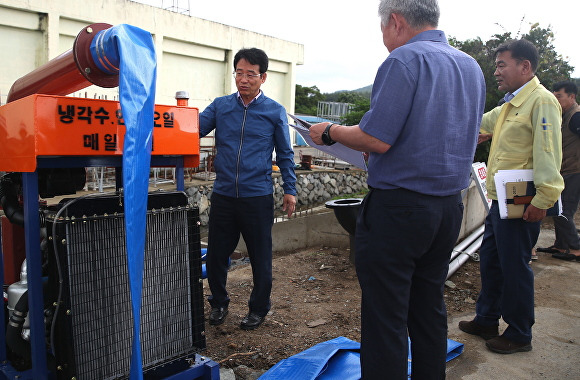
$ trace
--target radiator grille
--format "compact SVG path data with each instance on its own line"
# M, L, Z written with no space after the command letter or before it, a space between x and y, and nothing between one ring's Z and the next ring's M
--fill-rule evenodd
M133 330L133 324L127 266L124 220L122 212L89 217L69 217L56 223L61 236L57 236L58 242L65 238L58 255L63 274L63 303L70 312L61 310L57 319L59 333L65 332L66 339L58 339L57 361L69 368L65 377L75 376L79 379L109 379L126 377L129 373ZM201 264L197 208L188 207L173 207L148 210L141 313L141 342L143 366L145 370L185 357L205 348L202 291L200 282ZM77 207L75 213L83 211Z

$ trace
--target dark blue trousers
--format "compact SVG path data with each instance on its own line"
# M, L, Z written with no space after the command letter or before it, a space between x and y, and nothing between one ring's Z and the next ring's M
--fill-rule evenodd
M565 187L561 194L563 213L563 217L553 217L555 229L555 241L554 246L561 249L580 249L580 238L574 220L574 216L578 209L580 202L580 173L575 173L563 176Z
M363 201L357 223L355 260L358 279L362 290L361 321L361 367L363 379L396 379L406 380L408 369L408 336L411 340L412 360L412 379L445 379L447 341L447 315L443 295L443 291L451 253L457 240L462 220L463 206L460 194L446 197L429 196L401 189L389 190L372 189Z
M481 291L476 304L476 322L485 326L498 325L501 317L509 325L502 335L513 341L521 343L529 343L532 338L532 326L534 322L534 275L529 263L531 256L532 249L536 243L539 235L541 222L530 223L520 219L500 219L497 200L493 202L485 222L485 229L480 252Z
M249 310L261 316L265 316L271 308L270 298L272 283L272 239L273 211L274 203L272 195L243 198L234 198L212 193L208 237L208 251L206 261L208 283L212 294L208 299L211 307L228 307L230 299L226 287L229 257L234 251L239 241L240 235L244 238L251 264L253 277L253 287L248 304Z

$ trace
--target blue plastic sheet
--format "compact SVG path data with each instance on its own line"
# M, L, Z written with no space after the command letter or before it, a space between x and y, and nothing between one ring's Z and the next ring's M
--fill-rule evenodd
M102 31L92 40L91 51L93 58L103 71L111 73L119 69L119 91L121 110L126 128L123 151L123 176L124 206L129 279L133 317L133 338L131 362L130 379L143 379L140 334L140 315L146 229L147 198L152 144L156 75L156 56L152 37L150 33L136 27L122 24Z
M447 355L446 360L447 362L457 357L463 352L464 344L454 341L450 339L447 339ZM411 378L412 363L411 346L411 342L409 339L408 344L408 374L410 380Z
M324 377L325 380L337 379L344 380L353 380L360 379L360 368L359 357L360 343L356 342L344 337L339 337L328 341L320 343L306 350L279 362L262 375L259 379L264 380L301 379L301 380L318 379L320 375L327 371L338 374L334 377ZM346 375L347 367L349 370L354 363L356 369L355 373L348 377ZM355 355L355 363L352 362L352 355L343 356L345 352L349 352ZM331 362L333 368L329 370ZM345 361L340 360L342 357ZM342 373L343 369L346 373Z
M296 379L305 380L357 380L361 378L360 361L360 343L356 342L344 337L339 337L328 341L320 343L287 359L280 361L258 379L261 380L292 380ZM447 344L447 361L457 357L463 352L464 344L448 339ZM408 374L411 375L411 351L409 346L409 359Z

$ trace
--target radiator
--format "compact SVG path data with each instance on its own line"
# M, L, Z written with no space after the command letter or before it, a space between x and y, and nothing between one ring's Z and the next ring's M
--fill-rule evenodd
M125 378L129 375L133 329L133 322L127 268L124 219L121 199L116 195L70 201L59 214L52 212L46 218L52 247L49 262L49 295L57 307L51 329L50 339L56 360L57 376L63 379L108 379ZM148 204L146 241L141 313L141 342L144 374L168 365L187 366L191 356L205 348L202 283L198 208L188 205L186 194L179 192L150 194Z

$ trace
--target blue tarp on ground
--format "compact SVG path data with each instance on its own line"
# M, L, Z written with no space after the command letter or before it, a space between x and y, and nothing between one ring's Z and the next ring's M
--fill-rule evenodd
M360 365L360 343L356 342L344 337L339 337L328 341L320 343L308 349L289 358L279 362L258 379L261 380L279 380L290 379L313 380L357 380L361 378ZM447 361L459 356L463 350L464 344L448 339L447 344ZM411 370L411 355L409 350L409 375Z

